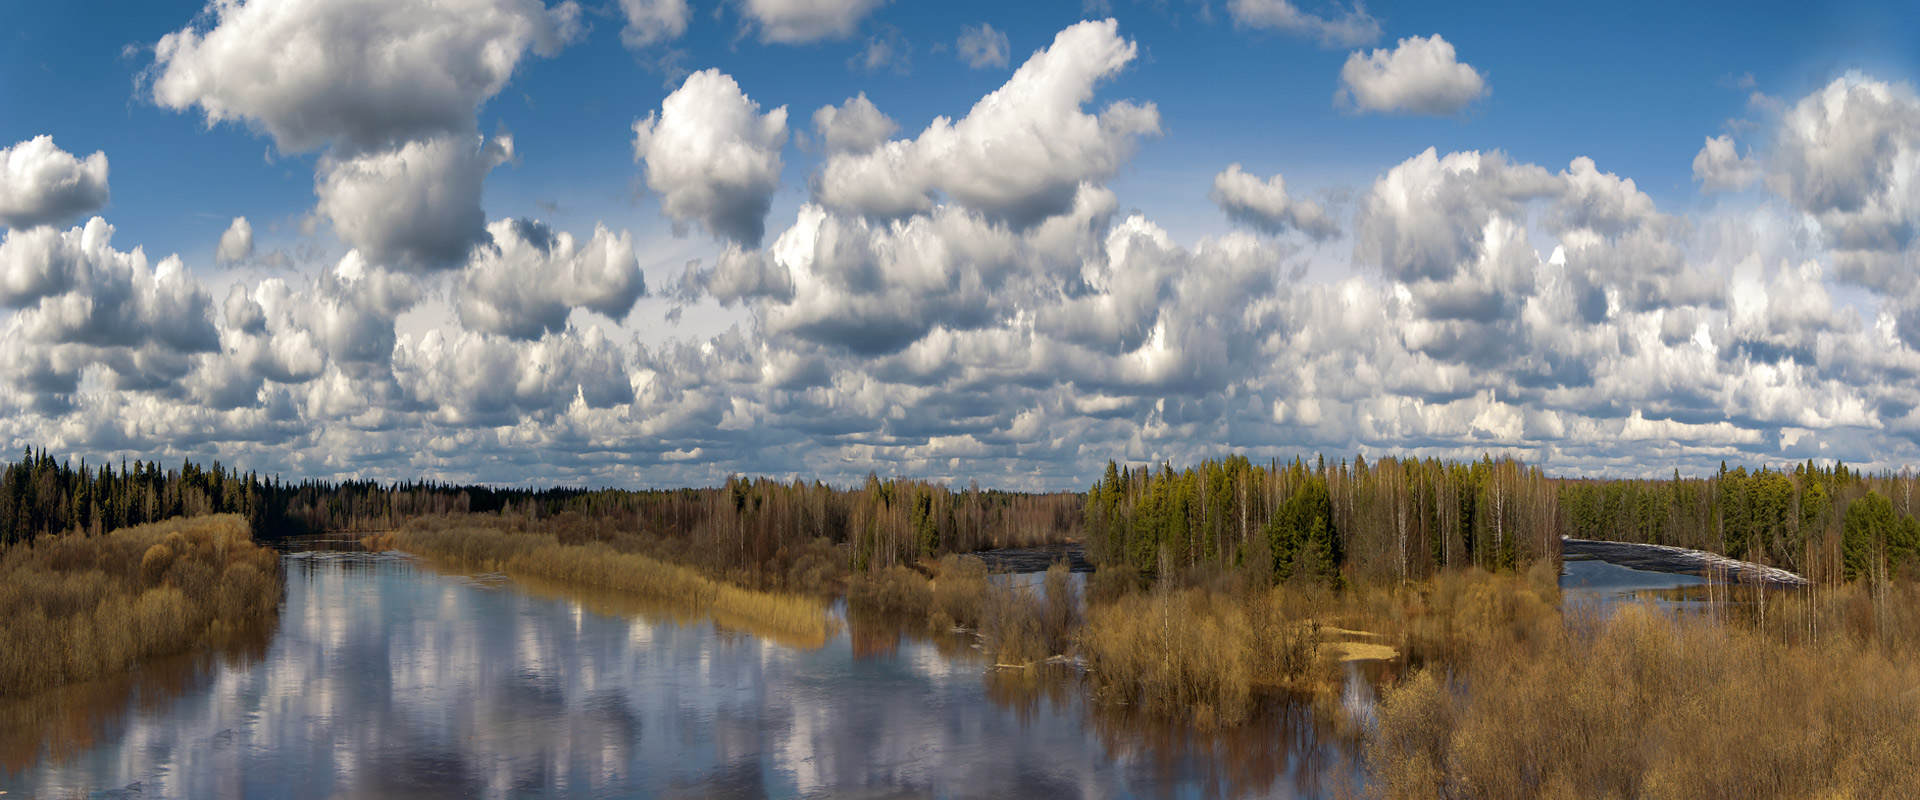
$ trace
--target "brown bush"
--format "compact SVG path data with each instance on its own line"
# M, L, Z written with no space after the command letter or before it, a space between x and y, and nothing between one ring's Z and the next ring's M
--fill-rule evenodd
M918 620L927 618L933 603L933 590L927 579L917 571L903 566L893 566L850 577L847 586L847 599L850 607L863 612L891 615Z
M933 587L932 616L936 627L956 627L976 629L982 624L989 585L988 572L984 562L976 557L949 554L941 559Z
M1164 591L1127 595L1113 603L1091 607L1081 644L1097 694L1105 700L1138 706L1152 714L1189 717L1203 727L1237 724L1247 718L1252 697L1252 632L1243 609L1229 599L1198 590Z
M1045 606L1030 588L995 582L985 593L979 630L982 648L1001 666L1029 666L1054 654L1048 643L1044 624Z

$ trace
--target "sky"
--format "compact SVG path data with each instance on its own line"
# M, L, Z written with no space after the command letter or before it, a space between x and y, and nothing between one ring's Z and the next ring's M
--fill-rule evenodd
M870 472L1016 489L1082 488L1112 461L1179 465L1214 455L1515 456L1557 475L1656 476L1808 460L1895 470L1920 460L1920 10L1903 3L1340 4L1287 0L923 3L882 0L226 0L127 4L83 1L10 6L0 76L0 444L89 459L215 460L281 476L635 487L711 485L734 473L854 483Z

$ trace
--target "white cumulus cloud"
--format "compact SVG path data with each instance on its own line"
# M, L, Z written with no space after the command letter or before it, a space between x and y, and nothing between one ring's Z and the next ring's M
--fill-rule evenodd
M868 153L843 153L829 159L815 179L815 195L836 209L889 218L931 209L936 191L992 217L1026 225L1069 209L1080 183L1105 181L1131 156L1138 137L1159 133L1159 114L1154 105L1115 100L1096 116L1083 112L1097 84L1114 76L1137 56L1137 45L1118 36L1117 22L1082 22L1059 32L1051 46L1035 54L1001 87L982 99L958 122L939 117L914 140L892 141Z
M477 109L503 89L528 54L552 56L581 32L581 8L571 0L549 7L538 0L299 0L246 3L215 0L195 24L162 37L155 47L155 61L143 77L158 105L184 112L198 107L208 123L238 122L269 135L282 152L327 149L316 176L317 211L330 219L341 239L377 259L403 261L416 268L439 268L460 263L470 245L485 238L484 217L479 211L484 176L498 161L489 148L477 147Z
M1916 232L1920 230L1920 100L1910 86L1873 80L1859 75L1847 75L1802 99L1784 114L1770 160L1768 187L1817 220L1830 248L1836 251L1840 276L1887 289L1909 280L1919 262L1915 256Z
M1743 191L1758 181L1761 176L1760 167L1750 155L1742 156L1737 151L1733 140L1728 134L1715 137L1707 137L1702 148L1692 162L1693 179L1701 183L1701 192L1705 194L1727 191Z
M442 269L462 262L472 247L485 241L485 217L481 205L481 185L489 171L512 158L512 139L502 136L483 141L477 136L452 135L406 144L394 150L322 159L317 190L319 212L332 220L337 235L376 261Z
M236 217L220 237L216 251L216 262L222 264L231 264L243 261L253 255L254 243L252 226L245 217Z
M1338 226L1317 203L1289 197L1283 176L1277 174L1265 180L1244 172L1237 162L1214 177L1210 199L1230 218L1276 236L1289 229L1298 230L1317 240L1329 239L1338 234Z
M1362 112L1402 113L1444 116L1455 114L1489 93L1484 76L1469 65L1457 61L1454 46L1435 33L1431 36L1400 39L1394 49L1373 49L1369 55L1358 50L1350 55L1341 71L1341 88L1336 94L1336 104L1348 104Z
M528 340L565 329L570 309L583 308L601 313L618 323L647 291L630 232L613 233L601 225L585 243L534 220L500 220L489 226L493 246L477 248L472 261L460 276L455 298L461 321L470 330Z
M899 127L897 123L882 112L862 92L837 106L824 106L814 112L812 119L816 134L822 146L829 153L847 152L860 153L870 151L885 142Z
M24 228L60 223L73 217L94 212L105 206L109 198L107 156L98 151L82 159L58 148L50 136L43 135L0 149L0 227Z
M744 16L758 26L760 39L764 42L799 44L826 39L844 39L851 35L862 19L888 0L742 0L741 10Z
M661 110L633 123L635 162L644 162L647 186L659 195L662 211L678 223L698 222L713 236L756 247L764 234L765 216L778 185L787 130L785 105L762 114L759 105L747 96L732 77L711 68L694 74L663 101Z
M156 44L154 64L148 74L155 101L178 112L199 106L209 123L242 122L264 129L284 152L313 150L332 142L354 151L390 149L404 143L473 128L475 109L502 89L527 53L554 55L578 29L579 7L570 1L549 9L537 0L289 0L285 2L238 2L219 0L208 5L202 23L166 35Z

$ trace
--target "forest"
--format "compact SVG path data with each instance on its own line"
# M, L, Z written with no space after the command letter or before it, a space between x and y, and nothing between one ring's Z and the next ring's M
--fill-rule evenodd
M1088 553L1097 564L1129 567L1146 577L1170 570L1249 568L1283 582L1297 575L1328 581L1401 582L1426 578L1448 568L1522 569L1535 560L1557 556L1561 537L1671 545L1707 551L1787 569L1823 582L1892 577L1920 565L1920 520L1914 516L1915 479L1911 471L1873 475L1834 465L1798 464L1790 471L1722 467L1709 477L1662 480L1549 478L1541 469L1509 459L1451 462L1391 458L1253 463L1241 456L1187 467L1130 468L1110 462L1102 479L1087 490L1084 512Z
M1920 519L1915 518L1913 472L1868 474L1842 464L1720 469L1709 476L1662 479L1569 479L1507 458L1460 462L1392 458L1254 462L1239 455L1184 467L1108 464L1102 478L1082 494L1009 492L871 475L862 485L842 489L815 482L732 477L719 487L639 490L556 487L537 490L435 482L296 481L187 460L172 468L151 460L89 466L32 449L0 470L0 546L64 531L101 532L183 516L237 513L260 540L327 531L379 532L396 529L412 519L446 514L489 513L539 519L571 514L671 540L699 543L709 572L750 575L787 570L794 554L816 539L847 545L847 566L857 573L954 552L1083 539L1090 560L1150 578L1169 570L1252 568L1282 582L1296 575L1328 581L1415 581L1449 567L1516 569L1557 554L1560 536L1677 545L1781 567L1826 582L1895 575L1920 563Z

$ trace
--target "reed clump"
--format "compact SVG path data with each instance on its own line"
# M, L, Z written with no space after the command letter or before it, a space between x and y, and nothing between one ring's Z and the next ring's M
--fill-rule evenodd
M576 544L563 543L557 535L539 530L537 523L523 529L502 524L487 524L478 518L463 520L439 518L420 520L392 533L369 538L369 547L405 550L464 569L493 571L652 596L709 611L719 623L768 634L800 646L820 646L830 633L824 603L819 597L751 590L703 575L696 570L635 552L624 552L601 540L586 540Z
M268 624L276 616L284 584L277 554L252 542L245 520L235 514L157 522L100 535L66 534L10 546L0 556L0 665L0 695L18 695L113 675L141 660L190 650Z

